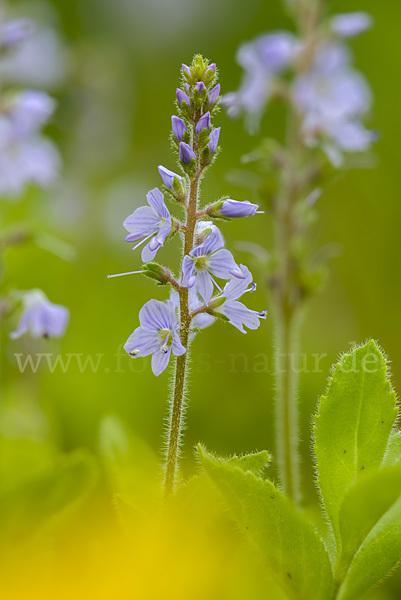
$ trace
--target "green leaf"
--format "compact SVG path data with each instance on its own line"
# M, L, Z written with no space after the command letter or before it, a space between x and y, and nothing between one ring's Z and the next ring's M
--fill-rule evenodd
M107 416L102 420L100 428L100 451L103 457L112 490L121 503L138 508L146 506L152 500L158 500L161 495L161 470L158 458L151 448L142 440L126 429L120 420L112 416Z
M314 427L315 441L315 451L317 462L318 482L325 509L330 520L337 546L337 551L340 552L341 538L339 529L338 514L345 492L361 473L380 467L386 450L390 433L397 415L396 398L387 377L387 369L386 360L373 340L344 355L337 365L330 380L326 395L321 397Z
M327 600L330 596L332 581L331 567L328 555L321 540L311 524L304 515L297 510L270 481L260 479L250 472L245 472L238 467L215 458L198 446L202 465L222 493L241 529L249 535L258 548L268 569L289 597L299 600Z
M342 554L336 569L336 579L341 585L338 595L339 600L353 600L383 579L397 564L401 558L401 463L369 473L355 481L346 494L339 515L340 532L342 541Z
M391 433L385 455L383 459L382 466L386 466L395 465L399 463L401 459L401 432L398 430L393 430Z
M259 476L263 470L269 465L272 459L271 455L266 451L260 451L262 452L255 453L239 456L233 456L226 459L220 458L221 462L225 462L229 465L238 467L245 472L249 471Z
M77 452L59 460L55 465L44 474L4 495L0 499L0 525L2 532L2 542L7 541L7 538L24 539L34 534L55 516L70 507L82 498L92 486L96 475L96 469L92 457L82 452Z

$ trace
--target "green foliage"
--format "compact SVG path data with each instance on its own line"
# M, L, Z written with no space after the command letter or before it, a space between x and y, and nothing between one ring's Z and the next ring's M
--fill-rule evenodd
M386 576L396 565L401 557L401 465L399 464L368 473L361 477L348 489L340 510L339 521L342 549L337 557L336 580L342 583L338 596L342 600L356 598Z
M336 367L330 380L326 395L321 397L314 427L316 463L318 475L318 482L325 509L340 553L341 540L338 515L346 490L361 474L380 467L397 414L396 397L387 378L387 367L385 359L373 340L343 355Z
M45 470L39 475L30 478L13 489L0 496L0 527L2 531L2 544L17 540L22 541L28 539L43 528L51 523L52 519L59 517L85 496L92 486L96 475L96 469L92 458L86 453L78 451L59 459L50 467Z
M100 450L104 463L111 490L121 506L127 506L133 508L143 508L152 500L158 500L161 493L161 470L157 455L140 439L126 429L120 420L112 416L103 418L100 429Z
M240 458L224 459L215 458L199 446L199 451L203 467L222 494L240 528L246 531L255 544L270 574L274 576L290 599L355 600L387 576L401 560L401 433L393 429L397 413L396 398L389 381L386 360L375 342L371 341L343 355L333 372L326 394L320 400L314 427L314 437L318 483L334 544L326 544L331 550L334 575L325 546L311 523L268 479L257 477L270 457L261 453Z
M383 466L394 465L401 461L401 432L397 430L391 431L391 433L385 455L383 461Z
M233 462L216 459L199 447L199 453L203 467L222 492L238 524L254 541L269 571L280 584L289 597L308 600L326 600L329 596L332 580L332 574L328 555L322 542L307 518L294 507L270 481L258 478L250 471L244 471ZM250 465L256 466L250 456Z

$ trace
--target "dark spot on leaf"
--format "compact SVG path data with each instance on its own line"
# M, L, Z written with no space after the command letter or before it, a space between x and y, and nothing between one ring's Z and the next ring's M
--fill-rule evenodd
M361 466L360 470L364 470L364 466Z
M292 577L290 573L288 572L287 571L287 575L289 579L292 579Z
M347 451L348 450L344 450L343 454L344 452L344 455Z
M275 497L274 493L273 495L270 496L271 499L274 499Z
M248 530L250 528L247 526L244 528Z
M384 424L384 421L381 421L382 424Z

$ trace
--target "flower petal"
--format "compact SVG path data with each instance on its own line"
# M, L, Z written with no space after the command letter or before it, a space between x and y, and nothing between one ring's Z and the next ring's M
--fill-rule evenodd
M186 255L183 260L182 267L182 280L181 285L185 287L187 287L191 278L192 278L195 273L195 267L194 262L190 256Z
M161 329L166 329L173 330L176 324L176 316L171 306L163 302L153 299L144 304L139 313L139 317L141 325L144 328L151 331L158 331Z
M191 256L198 257L204 256L208 256L223 246L224 242L220 231L216 228L217 229L212 231L206 238L204 242L195 248L190 252Z
M126 241L136 241L146 236L159 231L160 227L160 218L151 207L144 206L137 209L129 216L125 220L123 224L125 228L130 234L130 235L126 237Z
M227 316L231 324L241 331L243 333L247 333L244 329L244 325L248 328L253 330L258 328L260 324L260 318L257 312L249 309L245 305L240 302L234 300L225 302L226 303L216 310Z
M170 216L170 214L165 204L164 196L162 192L161 192L159 188L155 188L148 192L146 197L149 205L161 218L166 219Z
M186 352L186 348L182 345L180 338L176 330L173 334L173 342L172 349L174 355L179 356Z
M233 256L229 250L225 249L221 249L211 255L208 260L208 270L217 277L224 279L231 279L231 271L239 271L239 267L235 262Z
M209 273L205 270L198 270L196 276L196 280L195 285L198 292L203 299L206 304L208 304L212 296L214 287L213 282Z
M240 265L240 269L244 276L243 279L233 276L230 280L225 286L223 290L223 296L230 300L236 300L241 297L248 287L252 282L252 275L249 270L245 265Z
M171 347L164 351L160 349L153 353L152 360L152 370L155 376L159 375L167 368L169 361L171 353Z
M134 352L137 357L145 357L157 351L160 346L160 340L157 331L151 331L142 327L138 327L128 339L124 347L125 351L129 354Z

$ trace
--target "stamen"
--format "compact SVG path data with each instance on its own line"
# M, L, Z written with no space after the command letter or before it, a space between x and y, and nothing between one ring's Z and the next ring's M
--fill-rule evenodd
M142 271L137 271L121 273L117 274L107 275L107 278L112 278L117 277L134 274L139 274L144 272L144 270L140 270Z
M260 318L265 319L267 318L268 311L266 310L262 311L261 311L257 313Z
M129 351L129 355L133 358L137 357L140 352L140 350L138 349L136 349L134 350L130 352Z
M210 273L211 272L208 272L211 279L215 286L217 287L221 294L222 294L222 290L221 288Z
M257 287L256 283L253 282L251 286L251 287L246 290L245 291L244 293L248 292L252 292L256 291Z
M160 350L163 354L167 354L168 350L168 348L167 344L163 344L165 345L161 346Z
M256 214L265 214L265 211L256 211L255 215Z
M150 234L144 238L137 244L132 248L133 252L135 250L151 237L156 234L152 233Z

